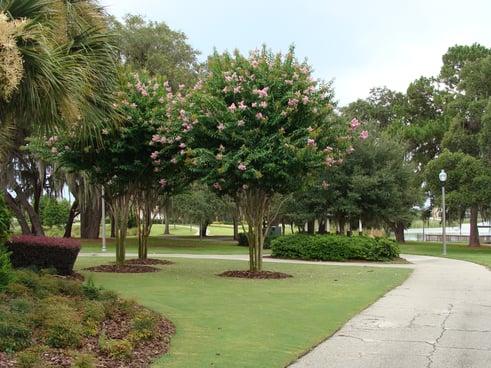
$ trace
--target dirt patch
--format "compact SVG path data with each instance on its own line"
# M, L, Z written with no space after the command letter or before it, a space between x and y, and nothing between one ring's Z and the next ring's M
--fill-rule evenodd
M174 263L169 261L156 259L133 259L129 260L126 260L124 266L119 266L115 264L109 264L101 265L85 268L84 270L96 272L102 272L125 273L136 273L155 272L159 271L159 268L153 267L150 265L168 265Z
M279 272L267 271L244 271L237 270L235 271L227 271L220 274L217 276L226 277L244 278L251 279L282 279L291 277L293 276L283 273Z

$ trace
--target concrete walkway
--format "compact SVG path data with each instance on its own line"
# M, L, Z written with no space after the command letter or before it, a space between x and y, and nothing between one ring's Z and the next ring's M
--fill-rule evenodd
M414 271L405 283L394 289L351 320L335 334L289 367L294 368L446 368L491 368L491 271L481 266L468 262L432 257L404 255L414 266Z

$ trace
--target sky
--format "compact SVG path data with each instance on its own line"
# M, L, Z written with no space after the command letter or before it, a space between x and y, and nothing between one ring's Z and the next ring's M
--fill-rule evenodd
M201 52L200 62L216 50L220 53L237 49L244 55L264 45L274 52L286 53L291 45L295 45L295 55L300 62L306 60L313 68L313 76L324 81L332 81L336 99L341 107L359 99L367 99L371 88L384 87L405 93L410 83L421 77L437 76L442 64L442 57L453 45L470 45L476 42L491 49L491 0L311 0L248 0L244 1L224 0L99 0L109 13L121 20L125 14L141 15L148 21L164 22L173 30L185 33L189 46Z

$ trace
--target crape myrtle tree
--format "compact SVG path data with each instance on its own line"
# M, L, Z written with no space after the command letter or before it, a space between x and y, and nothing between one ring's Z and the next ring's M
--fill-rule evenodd
M70 138L77 139L72 131L68 137L60 139L51 137L47 144L52 144L63 165L87 172L93 184L103 185L105 198L114 221L116 240L116 265L123 265L125 260L125 242L130 211L139 200L148 201L143 205L138 205L139 213L149 216L148 206L154 207L157 203L155 196L148 194L153 191L159 195L171 194L180 187L186 178L180 166L169 161L180 149L177 140L172 145L169 141L164 150L160 151L160 157L171 156L157 167L153 166L157 156L152 146L155 135L154 125L167 126L166 122L159 119L166 119L167 103L168 94L172 95L167 83L161 78L149 78L144 75L129 74L122 78L119 100L115 108L119 110L122 117L117 128L103 130L104 145L100 147L87 146L83 149L74 148L68 144ZM146 258L145 242L139 251L140 257ZM152 223L147 218L145 224Z
M185 160L191 173L219 192L233 196L248 226L245 231L249 245L250 271L261 271L264 239L275 214L271 210L275 197L297 191L308 181L313 171L324 165L332 165L338 162L350 148L352 137L356 134L349 124L341 122L334 113L334 97L329 83L313 80L311 67L304 62L300 64L295 57L293 46L286 55L275 54L264 47L252 52L246 57L237 52L220 54L216 52L208 59L207 67L197 84L180 100L176 100L170 113L181 125L182 131L178 137L163 128L159 135L162 149L166 149L166 142L182 139L183 150L171 160L177 163Z

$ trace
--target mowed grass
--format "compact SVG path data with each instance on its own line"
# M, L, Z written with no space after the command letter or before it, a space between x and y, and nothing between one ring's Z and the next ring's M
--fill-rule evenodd
M186 253L197 254L248 254L247 247L238 246L236 241L233 240L231 236L225 238L222 236L217 237L213 236L202 237L191 235L185 236L173 235L163 235L159 236L151 236L148 241L148 254ZM100 253L102 248L102 242L99 238L98 240L83 240L81 253ZM126 254L137 253L138 249L138 238L129 236L126 240ZM109 253L115 253L115 240L109 237L106 241L106 251Z
M446 257L456 259L468 261L483 265L491 269L491 246L485 245L476 248L470 247L463 243L446 243L447 254ZM443 247L442 243L424 242L415 242L409 241L404 244L399 245L401 254L413 254L443 257Z
M224 367L229 368L283 367L332 334L349 319L406 279L412 270L403 268L384 268L365 266L340 266L264 263L265 270L288 273L294 277L277 280L255 280L218 277L222 271L248 269L248 262L240 261L186 259L166 257L175 264L159 266L160 272L139 274L116 274L81 271L87 277L92 277L95 283L109 289L118 291L122 296L135 299L141 304L166 316L176 324L177 334L172 340L170 352L155 363L153 367L180 368ZM79 270L85 267L109 262L108 257L78 257L76 267Z

